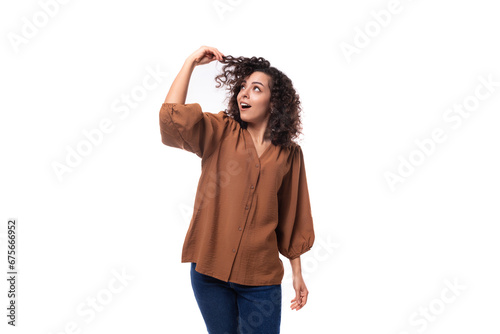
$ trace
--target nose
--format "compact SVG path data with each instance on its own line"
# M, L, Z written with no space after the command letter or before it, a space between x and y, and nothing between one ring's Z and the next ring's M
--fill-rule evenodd
M241 98L248 98L249 96L249 95L247 90L243 90L241 87L240 90Z

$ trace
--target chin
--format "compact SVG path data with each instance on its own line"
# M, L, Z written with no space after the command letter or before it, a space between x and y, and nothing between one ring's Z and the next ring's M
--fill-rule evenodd
M241 119L244 120L247 118L247 113L244 111L239 110L239 114Z
M240 119L245 122L250 123L251 123L251 119L249 119L246 115L242 115L240 112Z

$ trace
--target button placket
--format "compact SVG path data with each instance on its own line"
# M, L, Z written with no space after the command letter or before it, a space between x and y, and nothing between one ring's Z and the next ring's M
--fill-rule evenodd
M245 206L246 215L243 226L245 226L247 222L249 217L250 207L253 201L255 185L257 182L259 178L260 174L260 170L256 172L255 177L255 181L251 184L249 193L249 197ZM235 248L232 248L232 253L234 253L233 264L236 257L236 252L238 248L239 250L239 246L241 243L241 239L243 234L241 233L239 238L238 243ZM238 226L238 231L242 231L243 230L242 226ZM259 165L260 164L256 163L255 165L258 169Z
M247 152L249 153L248 158L248 164L252 159L255 163L255 167L257 168L256 172L253 172L254 176L254 180L250 186L250 191L248 192L249 196L245 205L246 216L243 220L244 222L242 226L238 226L238 231L242 231L244 226L246 226L249 216L250 211L250 207L253 201L253 197L255 193L255 188L259 178L260 174L260 160L257 154L255 147L250 148L252 149L247 148ZM237 252L241 243L243 233L240 233L240 237L236 246L231 250L233 254L233 260L231 265L231 269L229 271L229 277L230 277L235 260L238 253Z

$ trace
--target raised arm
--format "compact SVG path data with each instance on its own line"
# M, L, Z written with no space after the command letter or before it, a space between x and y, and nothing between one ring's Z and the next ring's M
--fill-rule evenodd
M223 60L223 56L217 49L210 47L202 46L186 59L182 68L173 82L165 100L160 109L159 114L159 123L162 143L168 146L182 149L194 153L203 159L209 156L214 152L223 136L224 132L227 127L228 118L223 111L216 114L202 111L200 104L196 103L186 104L186 99L189 81L193 70L196 66L209 63L214 60L218 59Z
M164 103L172 103L185 104L190 78L193 71L196 66L206 64L216 60L223 61L223 54L214 47L202 46L186 59L180 71L174 80L166 97Z

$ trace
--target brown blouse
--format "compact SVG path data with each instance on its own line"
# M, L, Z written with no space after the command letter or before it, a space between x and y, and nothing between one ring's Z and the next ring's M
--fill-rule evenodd
M288 148L270 144L259 158L250 133L235 120L224 112L214 113L203 112L198 103L187 104L163 103L159 113L162 144L192 152L201 158L202 169L195 200L193 215L184 242L181 262L196 262L196 271L224 281L253 286L281 284L284 274L284 269L279 253L288 258L293 259L310 250L315 240L303 154L300 145L296 144Z

